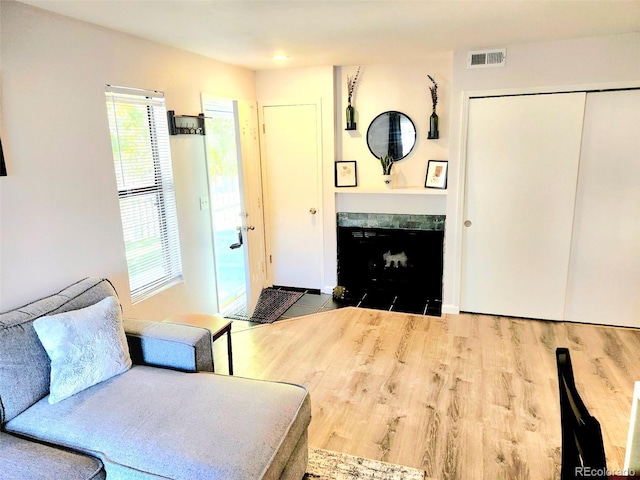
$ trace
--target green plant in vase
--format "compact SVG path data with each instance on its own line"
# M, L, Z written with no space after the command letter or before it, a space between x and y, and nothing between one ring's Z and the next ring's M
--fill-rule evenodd
M393 180L392 169L394 161L393 157L389 155L380 156L379 160L381 164L383 173L383 180L387 188L393 188Z
M391 171L393 164L394 160L393 159L390 155L387 155L380 157L379 160L381 164L383 172L383 175L391 175Z

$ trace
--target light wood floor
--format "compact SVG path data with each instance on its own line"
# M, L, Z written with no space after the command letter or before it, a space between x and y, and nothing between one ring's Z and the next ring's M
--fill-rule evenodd
M311 446L423 469L434 479L542 480L559 478L560 426L555 348L561 345L570 348L577 385L590 412L601 422L609 469L622 469L634 382L640 379L640 330L465 314L438 318L353 308L346 308L261 326L233 333L235 375L303 384L310 390L313 417L309 430ZM224 344L216 341L216 357L223 372L226 361Z

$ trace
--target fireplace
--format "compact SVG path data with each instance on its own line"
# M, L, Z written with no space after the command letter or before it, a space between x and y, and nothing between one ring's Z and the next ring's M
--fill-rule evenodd
M443 243L444 235L444 216L434 215L347 213L339 212L338 217L338 284L346 289L346 302L357 306L410 313L440 315L442 302Z

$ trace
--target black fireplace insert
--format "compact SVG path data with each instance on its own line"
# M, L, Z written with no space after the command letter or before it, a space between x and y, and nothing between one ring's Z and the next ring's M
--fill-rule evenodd
M346 289L346 302L364 307L419 314L440 315L442 302L443 246L444 232L440 230L429 231L423 230L358 227L348 227L338 226L338 283Z

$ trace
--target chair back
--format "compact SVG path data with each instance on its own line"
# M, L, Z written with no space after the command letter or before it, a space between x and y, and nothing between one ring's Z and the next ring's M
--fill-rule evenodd
M559 387L562 439L562 453L561 480L572 480L581 478L600 479L607 479L607 468L601 429L598 421L590 415L576 388L569 351L567 348L557 348L556 353Z

